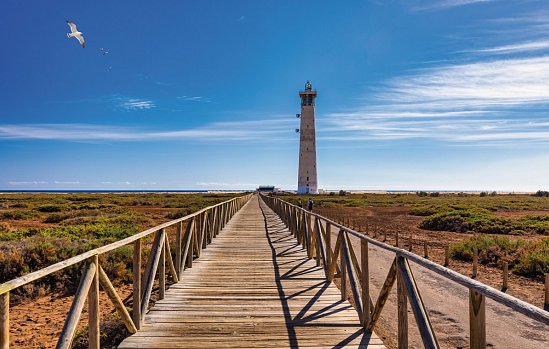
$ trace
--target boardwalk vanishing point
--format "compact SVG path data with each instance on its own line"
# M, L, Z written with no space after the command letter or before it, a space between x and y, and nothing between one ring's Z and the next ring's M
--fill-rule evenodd
M307 257L307 252L297 241L275 213L255 196L237 213L194 263L191 268L185 271L180 282L171 286L166 292L164 299L156 303L145 317L144 324L139 331L122 342L119 348L292 348L385 348L381 340L373 333L366 333L360 323L357 313L347 300L341 300L341 293L334 284L327 281L323 268Z

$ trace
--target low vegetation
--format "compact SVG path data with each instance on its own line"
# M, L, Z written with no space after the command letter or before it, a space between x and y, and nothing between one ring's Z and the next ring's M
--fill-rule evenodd
M479 254L479 262L488 265L500 267L502 262L505 261L509 263L510 270L515 273L521 275L541 278L545 273L549 273L549 236L536 241L528 241L501 237L478 236L450 245L450 257L465 261L472 261L475 248Z
M422 229L436 231L447 231L461 233L478 233L475 237L463 235L463 241L451 245L451 254L453 258L471 262L474 248L478 248L481 253L480 261L485 264L500 267L501 261L506 260L514 273L537 278L549 272L549 237L538 237L549 235L549 192L541 190L532 195L497 194L496 192L482 192L478 194L427 192L423 191L405 194L355 194L343 196L328 195L314 196L315 208L360 207L380 207L399 206L408 208L410 215L422 217L418 227ZM283 198L295 204L298 199L305 200L307 196L287 195Z
M214 194L1 194L0 199L0 283L42 268L84 252L124 238L158 224L193 212L210 205L230 199L237 194L218 195ZM15 296L38 296L48 290L72 290L77 286L80 266L74 266L40 280L39 285L23 287L15 292ZM132 246L125 246L100 257L102 266L115 283L125 283L131 281Z

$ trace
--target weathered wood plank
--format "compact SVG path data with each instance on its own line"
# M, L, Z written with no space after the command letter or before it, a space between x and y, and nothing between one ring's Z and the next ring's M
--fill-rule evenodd
M81 278L80 283L72 303L60 337L57 342L56 349L67 349L71 347L72 342L80 316L84 307L86 298L92 284L96 271L96 266L93 262L85 267L85 268Z
M285 227L280 218L264 204L254 199L233 219L228 221L218 235L193 263L193 268L184 271L181 280L166 290L165 298L156 302L145 317L145 323L140 331L123 342L119 348L275 348L279 347L322 348L346 347L365 348L384 348L382 341L375 335L365 331L356 312L349 302L341 300L340 291L331 283L326 280L326 272L330 270L322 239L328 240L317 222L307 222L307 215L301 215L302 226L295 226L295 235L302 235L299 243L292 231L292 225ZM357 276L347 247L345 251L347 258L340 269L336 267L342 246L340 238L336 250L332 274L336 269L351 270L351 284L355 291L359 289ZM282 211L286 223L291 223L295 210ZM316 260L307 258L311 252L324 266L316 266ZM182 260L186 241L184 235L182 246Z
M99 265L98 256L96 255L91 258L91 263L95 264L95 270L91 285L88 294L88 344L89 349L100 349L100 315L99 292Z
M9 349L9 330L10 326L9 313L9 292L0 295L0 349Z

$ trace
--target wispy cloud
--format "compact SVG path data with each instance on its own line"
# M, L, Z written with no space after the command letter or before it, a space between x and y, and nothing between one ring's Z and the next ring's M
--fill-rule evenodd
M549 99L549 56L518 59L499 59L474 63L446 65L414 71L410 74L390 80L375 94L368 96L368 104L347 112L331 113L321 120L331 132L321 132L319 137L330 140L405 139L422 138L453 142L492 145L496 143L516 141L526 141L545 142L549 141L549 116L542 112Z
M154 131L137 128L87 124L32 124L0 125L0 140L30 139L45 140L84 141L150 141L169 140L173 141L182 140L213 141L270 141L283 139L291 137L295 122L292 117L247 121L222 122L214 123L197 128L174 130L162 130Z
M211 102L211 100L209 98L200 96L187 96L183 95L185 96L180 96L176 97L177 99L185 101L200 102Z
M234 189L254 189L259 185L256 183L239 183L217 182L196 182L195 184L196 186L208 188L213 189L217 188Z
M138 110L151 109L155 107L156 106L153 101L149 100L141 99L129 98L127 99L121 99L119 104L117 105L120 107L126 110Z
M528 52L545 50L549 49L549 40L540 40L536 41L532 41L506 45L486 48L476 50L468 51L464 51L467 52L479 53L488 54L498 54L521 53Z
M54 181L54 184L71 185L81 184L81 182L79 181Z
M132 183L128 181L103 181L99 183L105 185L132 185Z
M9 181L8 184L12 186L16 186L33 185L39 185L48 184L48 182L46 181Z
M462 6L469 5L499 1L500 0L437 0L430 3L413 8L417 11L429 10L444 9Z
M438 110L452 110L452 108L460 108L504 106L537 103L544 103L549 97L549 56L532 58L499 60L467 64L457 64L421 70L414 75L396 78L389 82L387 88L377 96L382 101L421 105L428 107L437 106Z

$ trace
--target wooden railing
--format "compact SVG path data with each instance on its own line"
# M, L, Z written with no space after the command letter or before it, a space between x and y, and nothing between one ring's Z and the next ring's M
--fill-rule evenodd
M323 266L327 280L333 281L335 277L340 277L342 301L347 298L347 286L349 286L361 322L368 331L373 331L396 279L397 286L398 348L408 348L408 323L407 308L409 302L425 348L440 348L409 264L411 261L469 289L469 305L470 349L486 349L485 298L489 298L542 323L549 325L549 312L534 306L412 253L370 238L338 223L277 198L261 195L264 201L282 220L292 233L308 252L308 257L316 260L317 266ZM369 243L395 254L394 258L375 305L370 297L369 282L369 268L368 247ZM361 261L358 260L351 244L351 238L359 239L361 248ZM334 249L332 249L332 227L338 231Z
M9 299L10 291L81 262L85 262L81 279L56 347L57 349L70 348L87 297L88 303L88 320L89 348L100 349L99 310L99 286L103 289L113 303L117 312L130 333L136 333L142 325L148 307L156 277L158 274L158 298L163 300L166 287L166 273L176 282L180 280L185 269L192 267L193 259L200 257L201 250L205 248L233 216L249 199L250 199L252 193L208 207L189 215L160 225L108 245L84 253L10 281L0 284L0 349L9 349ZM129 244L133 244L133 300L131 316L100 264L98 256ZM142 239L154 234L151 251L144 272L141 271L142 260ZM175 243L175 262L172 254L166 229L175 226L176 230ZM185 232L183 228L183 222L187 222Z

